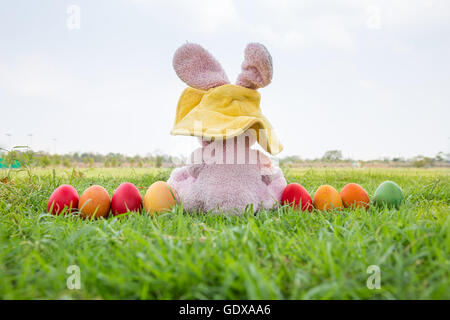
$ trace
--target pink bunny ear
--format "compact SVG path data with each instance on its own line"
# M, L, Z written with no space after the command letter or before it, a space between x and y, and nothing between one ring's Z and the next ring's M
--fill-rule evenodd
M230 83L224 71L218 61L206 50L197 44L187 43L176 50L173 59L173 67L179 78L191 87L203 90L208 90L208 89Z
M261 88L267 86L271 81L273 72L272 59L270 54L263 44L255 43L249 43L245 50L245 58L242 67L242 71L239 75L236 83L237 85L253 89Z

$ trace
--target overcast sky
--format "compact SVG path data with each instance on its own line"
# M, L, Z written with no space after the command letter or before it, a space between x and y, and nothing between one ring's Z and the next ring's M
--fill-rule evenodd
M178 98L185 86L172 69L172 56L176 49L186 41L199 43L218 59L233 83L239 72L247 42L262 42L272 54L274 66L273 83L260 90L262 110L276 130L285 148L279 156L298 155L304 158L320 157L328 149L341 149L345 157L364 159L401 156L408 157L420 154L433 156L440 151L448 152L450 141L450 0L324 1L265 0L251 1L214 0L174 1L141 0L93 1L70 0L24 1L15 0L2 3L0 13L0 147L8 147L10 133L12 145L29 144L32 133L32 149L59 153L91 151L103 153L114 152L143 155L158 150L174 155L187 154L198 145L193 137L170 137Z

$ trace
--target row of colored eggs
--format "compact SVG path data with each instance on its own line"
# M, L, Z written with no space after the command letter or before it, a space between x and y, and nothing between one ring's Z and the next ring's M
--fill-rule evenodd
M148 188L143 200L136 186L128 182L122 183L115 191L111 199L106 189L101 186L94 185L86 189L79 198L76 188L69 185L62 185L54 190L48 201L48 211L53 214L59 214L63 211L67 213L77 209L82 217L108 217L110 210L114 216L128 212L139 211L143 208L152 214L166 211L172 208L176 203L176 198L173 190L166 182L157 181ZM322 185L316 190L313 199L304 187L297 183L291 183L284 190L282 196L282 203L311 212L314 208L318 210L341 209L345 207L359 207L368 208L370 201L369 195L363 187L355 183L349 183L339 192L333 187L329 185ZM399 206L403 200L403 194L401 188L393 182L385 180L376 190L372 202L377 205Z
M111 199L105 188L99 185L94 185L86 189L79 198L77 189L70 185L62 185L54 190L49 199L47 208L49 213L57 215L63 212L68 213L78 209L80 216L87 218L92 218L107 217L111 211L113 215L120 215L128 212L139 211L144 207L145 210L153 214L163 212L172 208L176 203L176 198L172 188L165 182L161 181L157 181L149 187L143 199L138 189L134 184L127 182L121 184L115 191Z
M350 183L344 186L340 193L330 185L322 185L316 190L313 199L304 187L297 183L291 183L284 190L282 196L282 203L287 204L296 208L301 208L304 212L305 210L312 211L314 208L320 210L339 209L351 207L355 208L360 207L368 209L370 203L370 199L366 190L358 184L354 183ZM399 207L403 200L403 193L401 189L395 182L389 181L385 181L379 185L375 192L372 202L372 204L391 207Z

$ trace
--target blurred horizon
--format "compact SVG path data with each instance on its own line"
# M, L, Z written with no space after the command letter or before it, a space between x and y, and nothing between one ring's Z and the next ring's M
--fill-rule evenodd
M119 153L131 156L159 153L175 156L188 156L198 145L196 138L170 136L178 99L185 86L172 69L172 55L178 47L187 41L200 44L217 58L233 83L240 70L245 46L250 42L262 42L272 54L275 75L271 84L260 90L262 111L272 124L285 148L278 156L282 158L297 155L304 159L320 158L328 150L341 150L344 158L363 160L390 158L434 157L440 152L450 154L450 60L450 9L450 2L442 0L344 1L338 3L330 0L310 2L289 0L237 1L230 0L214 1L199 0L189 1L136 0L100 1L72 0L31 2L21 0L3 4L0 14L0 117L0 148L9 149L13 146L28 145L35 151L63 154L74 153Z
M132 156L120 153L111 153L103 154L92 152L74 152L63 154L48 153L43 151L34 151L25 146L18 146L10 150L0 149L0 169L9 167L14 168L24 165L27 167L62 167L71 168L86 167L90 168L95 167L154 167L158 168L163 167L169 168L181 166L188 164L189 157L183 155L175 156L169 154L165 154L162 150L158 150L142 155L137 154ZM373 159L358 159L348 157L343 154L341 150L327 150L322 156L313 158L303 158L297 155L285 156L283 157L271 156L272 160L279 165L283 164L288 167L351 167L355 168L368 167L385 167L446 168L450 167L450 153L439 152L434 156L417 155L409 158L399 157L384 157Z

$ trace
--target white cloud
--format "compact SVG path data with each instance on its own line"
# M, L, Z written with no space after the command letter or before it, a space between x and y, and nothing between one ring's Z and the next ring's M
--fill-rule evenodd
M44 98L55 100L68 100L68 91L79 90L79 83L76 82L71 75L58 68L53 64L44 56L36 54L28 54L21 56L7 64L0 64L0 87L14 95L31 97Z
M267 43L273 46L278 46L286 48L318 48L322 47L341 50L352 51L356 48L356 44L351 33L346 26L332 16L329 16L312 19L308 19L294 24L286 23L286 25L278 29L272 28L265 25L261 25L255 26L249 25L248 29L253 36L261 39L262 42Z
M378 1L381 10L382 18L390 27L402 27L415 28L423 26L427 24L433 24L448 20L450 17L450 2L446 0L436 0L432 1L428 0L397 0L393 1Z
M237 23L238 19L237 11L233 0L191 0L187 1L179 0L174 1L154 0L131 0L137 4L147 6L149 10L155 12L158 16L162 16L166 17L168 23L181 23L191 27L197 31L212 32L216 31L220 27L231 27Z
M253 12L249 12L249 19L245 19L243 30L247 29L254 35L273 44L287 48L312 47L322 47L340 50L353 51L357 46L356 33L367 28L374 30L383 30L390 33L393 28L408 28L408 32L438 23L444 23L450 19L450 1L442 0L394 0L390 1L378 0L346 0L337 2L329 0L310 2L290 0L263 0L258 2L258 7L254 9L259 13L258 17L267 17L263 25L258 18L258 24L250 19Z

